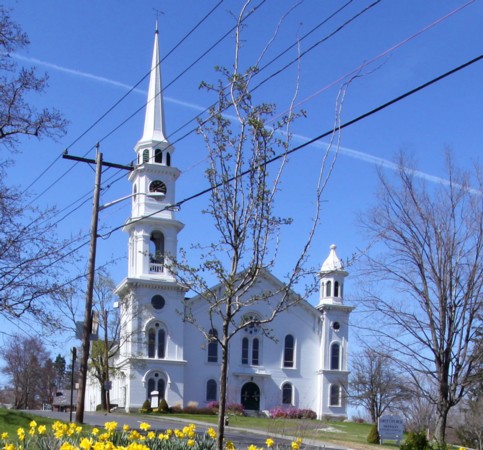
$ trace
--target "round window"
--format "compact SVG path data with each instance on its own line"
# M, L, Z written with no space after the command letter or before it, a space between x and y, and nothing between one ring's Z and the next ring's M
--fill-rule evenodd
M151 302L153 308L159 310L163 308L165 304L165 302L164 298L160 295L156 295L152 297Z
M332 327L335 331L339 331L340 327L340 323L338 322L333 322Z

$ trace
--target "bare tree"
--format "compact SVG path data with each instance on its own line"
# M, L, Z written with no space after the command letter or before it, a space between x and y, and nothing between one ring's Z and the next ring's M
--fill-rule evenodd
M240 23L250 2L246 2L238 18L233 69L218 68L221 78L217 85L203 84L204 88L217 96L217 102L210 110L209 119L200 123L199 132L204 138L208 153L209 167L206 172L210 185L210 199L205 213L211 216L217 236L207 247L194 246L201 254L199 266L194 267L184 262L188 258L181 258L170 268L178 274L178 279L195 293L205 306L202 317L195 310L201 303L187 302L185 306L185 320L197 326L209 342L217 342L221 352L221 361L219 385L218 448L222 450L224 436L229 352L231 339L244 328L256 326L269 336L267 325L281 312L303 300L291 290L302 276L307 253L319 216L320 196L328 180L334 161L329 155L329 149L322 157L320 176L314 198L313 224L298 256L294 255L293 268L287 276L284 285L275 292L264 290L259 281L275 266L281 226L290 224L291 219L277 217L274 212L274 203L287 160L290 138L290 126L298 115L291 106L285 116L273 121L276 107L270 104L255 104L251 92L251 83L257 72L258 62L243 72L240 67ZM266 305L256 317L247 313L258 305ZM211 288L207 280L217 279L216 288ZM277 158L277 164L270 164L274 171L269 173L269 163ZM232 120L225 115L228 110L236 117ZM212 333L214 328L221 329L220 333ZM209 315L208 323L202 319Z
M364 407L369 413L373 423L377 423L377 419L387 411L392 411L396 408L400 408L403 402L407 401L410 397L410 393L407 387L407 382L398 372L391 358L387 355L380 353L373 349L366 348L351 357L351 374L349 390L349 401L354 405Z
M20 135L57 137L63 134L66 123L58 111L46 109L38 111L26 100L32 93L41 94L47 86L47 75L38 76L34 68L19 68L10 55L14 52L27 46L29 42L27 35L22 31L19 25L12 21L8 9L0 4L0 143L14 149Z
M393 356L410 376L421 393L436 407L435 439L440 443L444 442L448 411L462 399L475 372L479 356L474 350L476 329L481 323L477 315L482 306L483 292L483 184L478 168L473 177L456 169L449 154L447 158L447 182L429 185L419 177L406 158L400 155L397 181L393 184L380 172L379 177L381 186L376 206L363 219L364 226L374 240L380 241L382 251L376 256L367 256L365 274L377 283L377 291L369 292L369 308L378 325L373 331L385 352ZM430 388L423 383L431 379Z
M37 339L18 335L12 337L0 351L5 363L2 372L9 377L10 382L15 394L15 400L14 407L18 409L36 409L40 407L42 403L51 402L52 390L55 380L55 370L49 354L41 342Z
M16 188L7 186L5 182L5 169L13 162L6 158L0 158L0 314L18 317L26 313L32 313L36 318L46 319L45 323L54 323L47 319L48 315L44 305L38 305L40 299L47 297L59 290L59 273L56 269L58 261L69 252L68 243L58 239L55 233L56 223L54 209L40 210L29 206L27 195ZM0 5L0 148L6 147L10 150L15 149L20 136L54 137L62 135L66 124L58 112L46 109L38 112L29 102L32 94L41 94L46 86L46 76L38 77L33 69L19 68L12 57L12 53L28 45L28 38L19 25L12 21L8 9Z
M114 305L116 298L113 293L115 288L115 283L105 270L100 270L96 275L94 286L94 309L98 315L99 323L98 340L93 343L89 362L91 373L97 380L100 386L101 394L101 406L103 410L109 411L110 407L109 388L109 383L111 378L111 374L116 368L113 366L114 358L118 353L119 349L120 329L120 322L117 311Z

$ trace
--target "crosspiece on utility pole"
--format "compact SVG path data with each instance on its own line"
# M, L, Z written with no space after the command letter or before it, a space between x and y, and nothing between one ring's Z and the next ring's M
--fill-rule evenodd
M90 337L92 326L92 313L93 293L95 270L96 250L98 219L102 166L115 168L132 171L135 167L111 163L103 161L102 153L99 152L99 145L96 145L97 151L95 160L69 155L67 151L63 154L63 158L96 165L96 171L93 201L93 206L91 222L90 246L87 277L87 288L83 327L82 334L82 353L80 361L80 371L79 388L76 409L76 423L84 423L85 398L89 355L90 347Z

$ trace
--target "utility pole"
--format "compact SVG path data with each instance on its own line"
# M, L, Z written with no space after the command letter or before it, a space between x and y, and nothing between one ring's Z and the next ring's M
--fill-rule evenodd
M84 423L85 400L90 344L90 337L92 330L92 311L96 256L99 203L101 184L102 165L127 170L133 170L133 166L125 166L113 163L103 162L103 155L99 151L99 144L96 145L96 159L94 160L69 155L66 150L62 158L64 158L96 165L95 183L94 188L90 235L90 245L87 276L87 287L83 326L82 339L82 353L80 361L80 373L79 386L76 409L76 423Z

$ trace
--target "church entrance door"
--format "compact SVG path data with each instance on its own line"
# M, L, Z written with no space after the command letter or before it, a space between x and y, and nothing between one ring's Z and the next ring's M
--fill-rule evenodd
M241 390L241 404L245 410L253 410L257 411L260 410L260 390L256 383L251 382L247 382L249 383L244 384Z

